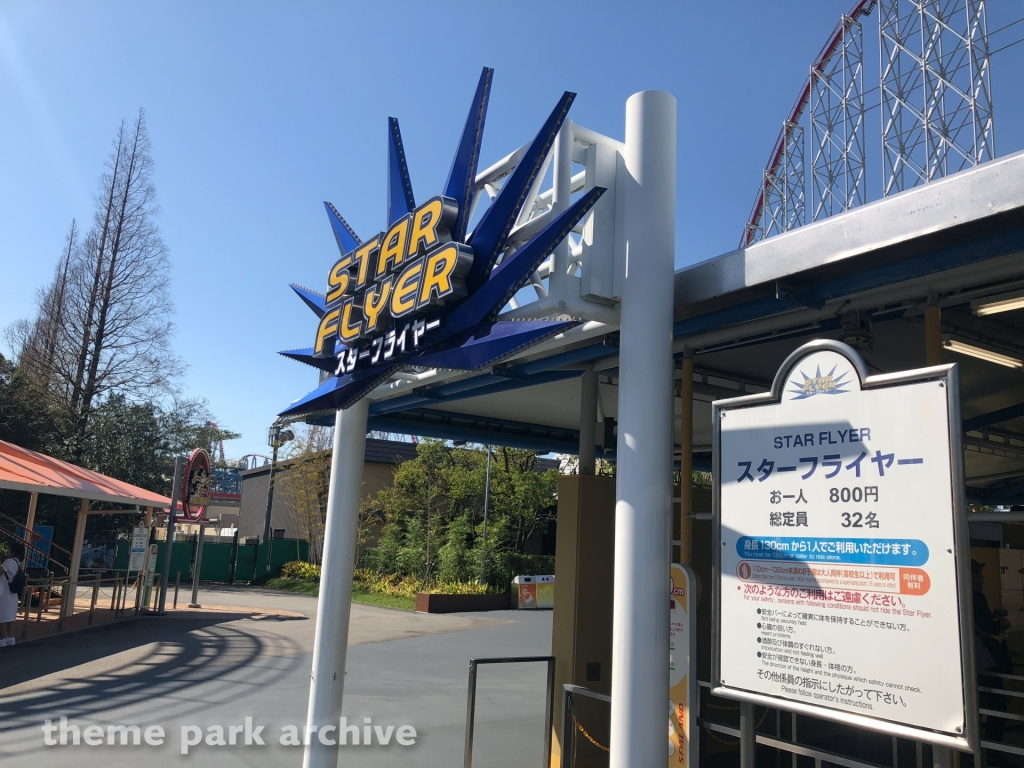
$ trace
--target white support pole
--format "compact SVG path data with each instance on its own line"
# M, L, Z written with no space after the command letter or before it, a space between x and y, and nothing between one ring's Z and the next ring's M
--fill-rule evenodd
M598 387L598 373L593 370L585 370L581 378L581 400L579 442L579 475L594 475L596 471L596 441L595 437L597 413Z
M307 733L313 733L310 728L338 724L342 708L353 572L355 559L369 401L364 397L345 411L337 411L327 511L307 721ZM305 748L303 768L336 768L339 754L338 745L326 746L313 736Z
M624 158L625 178L616 191L625 191L626 264L622 292L618 411L617 484L610 747L610 768L663 768L669 759L665 720L669 689L669 585L671 544L673 428L673 374L672 341L676 179L676 98L665 92L647 91L632 95L627 102Z
M573 136L573 126L571 120L567 118L556 138L553 154L553 192L551 213L555 217L569 208L571 193ZM549 294L556 300L565 300L568 280L569 250L569 240L567 236L554 250L553 270L549 278Z

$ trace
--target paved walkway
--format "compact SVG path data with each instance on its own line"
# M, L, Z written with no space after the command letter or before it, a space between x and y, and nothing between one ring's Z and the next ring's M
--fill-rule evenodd
M302 749L278 745L282 725L304 725L316 612L315 598L242 587L202 589L203 611L180 611L166 618L143 618L0 649L0 768L34 766L88 768L135 767L147 760L151 766L301 766ZM344 715L360 725L367 716L381 726L413 724L419 734L415 747L343 747L341 766L460 766L462 762L467 660L473 656L542 655L550 651L550 613L497 612L484 614L424 615L355 604L353 608ZM485 668L480 677L475 767L503 768L540 764L544 686L543 665ZM168 735L164 746L43 746L43 720L63 717L78 725L160 725ZM246 716L264 727L265 746L195 746L187 757L180 754L180 726L229 726L243 723Z

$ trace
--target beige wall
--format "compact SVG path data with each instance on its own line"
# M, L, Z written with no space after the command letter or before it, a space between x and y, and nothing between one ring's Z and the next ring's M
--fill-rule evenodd
M240 508L238 526L240 539L263 536L269 480L269 469L264 472L246 475L243 484L243 496ZM298 531L287 494L281 493L283 479L289 470L288 465L279 465L275 475L275 493L271 518L271 529L284 529L286 538L298 538ZM362 498L365 503L376 498L378 492L392 483L396 464L390 463L366 462L364 466Z

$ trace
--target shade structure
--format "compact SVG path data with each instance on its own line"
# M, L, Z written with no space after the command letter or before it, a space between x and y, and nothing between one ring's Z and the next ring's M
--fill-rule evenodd
M169 507L170 499L161 495L103 475L0 440L0 488L44 494L66 496L95 501L152 507Z

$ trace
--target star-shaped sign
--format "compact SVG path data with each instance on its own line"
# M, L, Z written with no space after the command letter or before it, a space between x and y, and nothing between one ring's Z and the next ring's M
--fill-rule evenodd
M577 324L574 320L500 321L500 311L606 191L598 186L586 192L518 249L510 250L510 236L576 95L565 92L472 232L467 232L493 70L484 69L442 194L416 207L397 119L389 118L388 229L363 243L331 203L324 203L342 256L330 271L326 295L292 284L292 288L320 320L315 347L280 353L331 374L318 388L291 404L281 415L291 417L349 407L404 366L472 370L489 367Z

